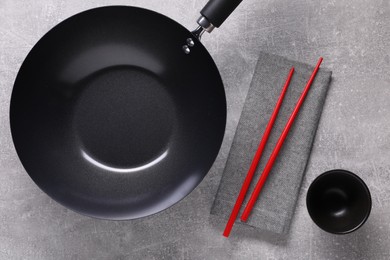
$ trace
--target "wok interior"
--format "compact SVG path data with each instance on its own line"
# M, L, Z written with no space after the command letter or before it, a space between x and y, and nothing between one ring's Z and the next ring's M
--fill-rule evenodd
M130 219L153 214L174 204L194 189L207 173L215 159L221 144L226 124L226 103L222 81L214 62L203 45L184 28L165 16L140 8L118 6L93 9L74 16L56 26L37 43L23 63L16 80L11 101L10 115L12 135L17 152L25 168L34 181L53 198L64 205L81 213L100 218L119 219ZM189 55L183 53L182 46L190 36L196 42Z

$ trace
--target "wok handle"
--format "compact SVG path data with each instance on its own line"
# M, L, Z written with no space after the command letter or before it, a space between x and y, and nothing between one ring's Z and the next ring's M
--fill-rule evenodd
M203 18L202 17L208 21L213 27L220 27L221 25L242 1L243 0L209 0L208 2L200 12L202 16L198 21L199 25L200 25L204 28L204 26L200 23L203 21L199 21ZM205 30L210 31L206 27Z

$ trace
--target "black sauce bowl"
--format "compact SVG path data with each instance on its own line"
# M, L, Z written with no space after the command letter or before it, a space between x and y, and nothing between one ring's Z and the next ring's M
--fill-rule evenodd
M325 172L316 178L309 187L306 200L307 208L310 216L315 223L322 229L328 232L336 234L346 234L355 231L365 223L370 213L372 205L370 193L368 188L362 179L353 173L345 170L338 169Z

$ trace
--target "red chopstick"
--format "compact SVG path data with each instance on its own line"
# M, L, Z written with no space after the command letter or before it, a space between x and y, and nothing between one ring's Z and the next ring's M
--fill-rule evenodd
M269 159L251 196L246 207L245 208L241 218L242 221L247 221L249 215L252 209L269 174L271 170L275 160L294 121L305 98L316 75L321 63L324 58L320 57L314 70L301 95L287 123Z
M290 82L294 71L294 67L292 67L289 73L280 95L264 133L260 143L251 164L248 172L244 181L237 199L223 233L223 236L228 237L230 233L246 195L246 194L251 182L257 166L260 160L263 151L279 111Z

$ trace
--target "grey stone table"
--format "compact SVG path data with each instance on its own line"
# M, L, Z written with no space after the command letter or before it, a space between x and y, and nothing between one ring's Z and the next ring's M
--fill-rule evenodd
M39 190L26 173L18 159L11 140L8 117L10 96L14 79L23 59L39 38L57 23L78 12L97 6L119 4L140 6L160 12L180 22L190 29L194 28L196 18L206 0L127 0L98 0L92 1L66 0L0 0L0 259L7 259L374 259L390 259L390 37L390 0L384 0L293 0L244 0L237 10L220 29L202 38L215 60L225 81L228 104L228 121L225 138L218 158L204 181L184 200L160 214L138 220L118 222L97 220L79 215L60 206ZM236 227L229 240L221 236L224 223L209 214L243 104L259 50L314 64L321 54L324 58L323 66L333 70L333 80L320 123L290 232L286 238L280 238L244 227ZM312 180L320 173L333 168L344 168L355 172L365 180L371 190L373 202L372 214L364 226L352 234L341 236L327 234L315 226L308 215L305 205L306 191Z

